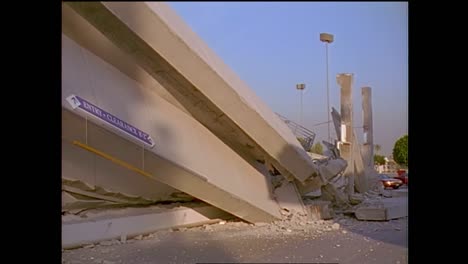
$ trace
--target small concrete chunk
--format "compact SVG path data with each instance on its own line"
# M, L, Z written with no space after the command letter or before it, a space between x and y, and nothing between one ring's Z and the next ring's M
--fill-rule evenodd
M310 214L310 218L313 220L323 220L330 219L334 217L334 213L331 207L331 202L329 201L325 201L319 200L317 201L311 201L307 206L309 210Z

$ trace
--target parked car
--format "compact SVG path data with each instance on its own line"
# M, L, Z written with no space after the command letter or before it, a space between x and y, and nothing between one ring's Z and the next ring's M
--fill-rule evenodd
M404 172L406 173L401 173L393 178L398 179L402 181L404 185L405 184L408 185L408 173Z
M380 179L384 187L385 188L386 188L390 187L394 189L398 189L399 187L403 185L403 181L395 178L393 178L385 174L379 174Z

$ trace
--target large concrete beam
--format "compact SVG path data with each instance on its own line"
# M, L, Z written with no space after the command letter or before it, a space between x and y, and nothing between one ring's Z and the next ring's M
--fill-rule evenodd
M208 221L215 218L225 218L231 216L227 213L214 207L203 205L205 206L166 208L162 207L136 208L130 208L118 210L109 210L89 216L83 219L77 220L62 221L62 248L72 248L105 240L129 238L139 235L145 235L160 230Z
M74 42L62 33L62 107L82 117L74 120L62 120L63 124L75 124L62 127L62 137L68 141L77 140L132 166L142 170L156 180L206 202L250 222L268 222L280 217L279 206L271 195L269 181L260 173L197 121L160 97L157 93L140 85L136 82ZM157 144L150 149L134 141L124 133L108 128L104 122L96 120L77 110L73 110L66 98L71 94L75 94L149 134ZM103 162L104 158L97 156L90 160L87 166L116 174L125 169L111 171ZM124 184L133 185L133 181L129 178ZM71 115L63 115L62 118L68 119ZM76 164L71 160L70 165Z
M269 160L285 177L303 182L310 177L317 175L317 171L312 161L288 127L253 92L193 31L164 3L112 2L64 2L87 20L113 43L131 57L135 63L160 83L202 124L249 162L257 160Z
M99 57L115 67L128 76L138 82L145 87L153 89L157 94L172 104L188 114L190 114L173 96L142 68L135 63L131 57L116 46L100 32L87 21L76 13L68 5L62 5L62 32L77 43Z
M388 198L372 203L367 204L363 204L356 209L355 212L356 218L360 220L386 221L390 220L404 217L408 216L408 210L407 197L396 197L394 198Z

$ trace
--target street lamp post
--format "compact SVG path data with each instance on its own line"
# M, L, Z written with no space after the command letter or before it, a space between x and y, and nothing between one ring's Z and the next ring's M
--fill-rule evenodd
M297 90L300 90L300 113L299 124L302 125L303 125L302 123L303 107L303 91L305 88L305 84L297 84L296 87Z
M327 111L328 131L328 141L331 142L330 127L330 117L331 113L330 112L330 108L329 103L330 105L329 92L329 75L328 70L329 72L328 61L328 44L333 42L334 38L335 37L331 34L325 33L321 33L320 36L320 41L325 42L326 50L326 72L327 92Z

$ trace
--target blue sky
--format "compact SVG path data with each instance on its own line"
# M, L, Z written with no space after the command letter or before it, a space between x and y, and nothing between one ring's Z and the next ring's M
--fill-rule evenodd
M407 132L408 121L408 5L404 2L170 2L169 4L183 19L249 86L272 110L298 122L300 114L300 94L295 88L296 83L306 83L306 88L303 98L303 125L317 133L317 140L327 139L327 125L312 126L327 120L327 101L325 44L319 41L319 34L325 32L333 34L336 41L329 45L329 63L330 105L340 110L340 95L336 77L337 73L353 73L354 127L362 126L361 86L372 86L374 133L374 143L382 146L381 154L390 155L395 141ZM360 140L362 143L362 129L356 128ZM336 136L331 126L332 137Z

